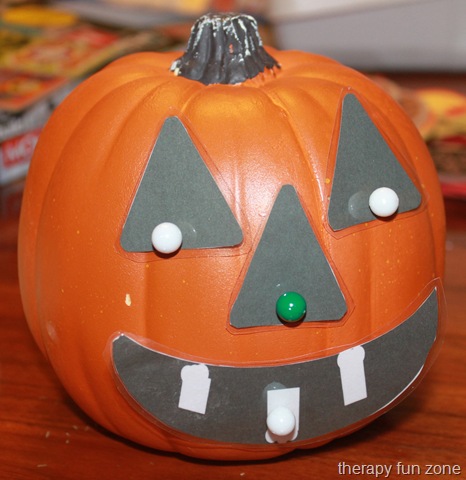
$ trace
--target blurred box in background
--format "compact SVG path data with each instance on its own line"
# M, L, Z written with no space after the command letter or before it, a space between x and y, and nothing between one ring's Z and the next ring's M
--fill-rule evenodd
M7 7L0 4L0 78L0 185L8 184L25 176L41 130L55 108L72 89L85 78L119 56L143 49L162 49L172 44L170 40L154 30L133 30L126 28L112 28L102 25L95 25L70 12L52 8L43 2Z
M277 46L283 49L298 49L326 55L354 68L366 70L447 70L466 71L466 0L270 0L268 8L268 16L274 26Z

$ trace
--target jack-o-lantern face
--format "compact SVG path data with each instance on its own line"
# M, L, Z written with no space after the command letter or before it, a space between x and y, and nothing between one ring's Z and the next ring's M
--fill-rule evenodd
M70 394L86 412L109 429L145 445L210 458L264 458L319 444L363 425L400 400L430 362L442 319L443 209L435 171L417 132L395 103L365 77L334 62L308 54L272 51L281 67L274 66L265 51L259 49L269 70L247 81L233 74L234 82L184 78L182 62L176 63L176 77L169 71L174 54L139 54L116 62L80 86L54 114L39 143L27 183L20 232L20 275L25 309L32 332ZM214 18L210 23L246 21Z

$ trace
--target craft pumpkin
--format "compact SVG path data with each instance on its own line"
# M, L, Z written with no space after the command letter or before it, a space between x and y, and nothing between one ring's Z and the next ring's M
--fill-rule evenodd
M205 16L195 26L186 54L176 62L179 53L140 53L118 60L80 85L56 111L41 136L27 180L19 234L20 281L25 311L34 337L72 398L96 421L117 434L154 448L214 459L251 459L278 456L294 449L313 447L358 428L387 410L407 394L431 362L438 340L442 317L442 278L444 255L444 216L437 176L425 146L414 126L393 100L363 75L319 55L262 48L254 20L245 16Z

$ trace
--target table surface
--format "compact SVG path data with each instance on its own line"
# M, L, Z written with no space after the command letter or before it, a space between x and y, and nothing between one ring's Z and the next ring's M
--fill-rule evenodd
M267 461L231 463L200 461L173 454L161 453L137 446L106 432L84 415L62 389L55 375L35 345L27 328L21 304L18 283L16 253L19 208L21 200L21 183L0 190L0 463L0 480L43 479L139 479L223 479L298 479L375 478L375 475L362 474L362 467L380 465L388 469L378 478L428 478L428 465L437 465L431 471L438 478L466 478L466 275L466 201L446 200L447 226L446 270L445 286L448 314L444 344L434 365L415 392L395 408L358 432L313 450L298 451L281 458ZM400 76L400 80L410 85L422 83L432 85L439 85L437 76ZM356 469L351 476L347 470L338 472L342 461ZM465 76L456 78L465 86Z

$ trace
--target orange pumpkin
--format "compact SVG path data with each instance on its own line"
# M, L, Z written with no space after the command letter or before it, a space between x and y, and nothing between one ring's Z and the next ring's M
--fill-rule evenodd
M363 426L405 397L428 369L439 343L443 314L444 211L436 172L420 135L398 105L367 77L332 60L309 53L262 48L254 20L248 16L205 16L195 25L186 53L140 53L118 60L84 82L58 107L40 138L26 183L19 235L19 273L24 309L33 335L69 394L86 413L106 428L126 438L154 448L211 459L251 459L273 457L296 449L316 446Z

